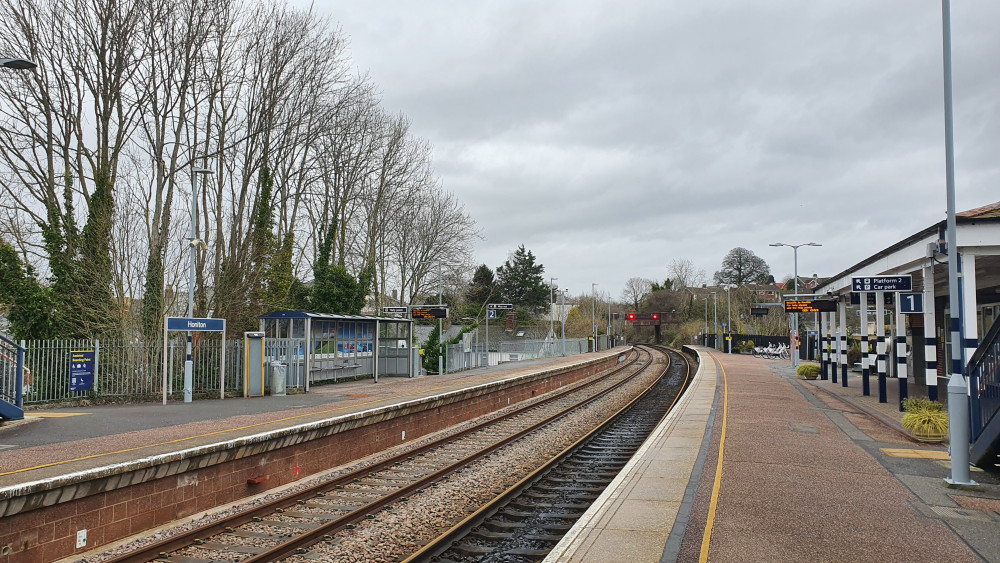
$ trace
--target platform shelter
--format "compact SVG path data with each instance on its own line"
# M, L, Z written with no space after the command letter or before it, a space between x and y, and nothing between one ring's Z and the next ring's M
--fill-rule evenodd
M286 370L286 386L303 388L306 392L312 384L319 382L336 381L340 378L370 376L377 382L379 376L415 376L414 368L410 352L412 339L412 320L407 318L361 315L316 313L286 310L270 312L259 317L260 331L264 332L265 362L270 372L276 363Z
M842 385L850 367L846 361L848 334L860 341L862 352L861 370L865 394L869 394L868 379L877 384L880 402L887 402L884 379L893 375L900 378L900 399L907 394L906 381L912 369L914 382L925 388L929 398L936 399L945 392L951 363L951 343L947 245L945 241L946 221L942 220L868 257L817 286L814 293L829 296L838 302L838 311L822 314L821 348L824 352L824 373L836 380L839 373ZM961 333L965 374L975 371L970 364L984 336L989 333L1000 313L1000 202L956 214L962 319ZM971 378L969 391L973 413L973 426L985 427L996 412L979 412L979 400L997 391L997 373ZM851 285L854 277L910 276L913 288L908 292L859 292ZM911 312L917 303L920 312ZM896 369L890 370L890 359ZM982 342L987 349L992 343Z

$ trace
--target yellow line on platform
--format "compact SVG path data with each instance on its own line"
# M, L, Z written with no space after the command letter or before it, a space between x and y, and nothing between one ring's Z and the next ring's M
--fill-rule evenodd
M93 413L82 413L74 412L70 413L50 412L36 412L28 411L24 414L29 417L50 418L63 418L70 417L87 415L91 415Z
M727 431L728 403L728 382L725 369L714 354L710 354L723 375L723 404L722 425L717 466L708 515L699 558L700 563L704 563L708 561L710 542L715 519L721 483L726 435Z
M945 451L932 450L914 449L904 449L882 448L880 450L887 455L892 457L907 458L942 460L950 460L949 454Z

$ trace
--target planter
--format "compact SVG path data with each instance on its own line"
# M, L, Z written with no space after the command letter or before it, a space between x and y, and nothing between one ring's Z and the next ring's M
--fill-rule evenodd
M819 375L817 374L808 374L804 375L800 375L801 379L810 380L814 380L818 379Z
M947 433L925 433L914 431L910 433L914 439L920 442L925 443L938 443L942 442L947 435Z

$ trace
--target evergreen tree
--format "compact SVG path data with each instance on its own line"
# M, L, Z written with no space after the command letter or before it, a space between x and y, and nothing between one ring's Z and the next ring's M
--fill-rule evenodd
M438 369L438 358L440 354L440 338L441 334L437 323L435 323L433 328L426 341L423 347L424 352L422 357L423 367L429 373L433 372L436 373Z
M374 277L374 268L371 264L365 268L359 279L355 279L342 264L331 264L332 241L336 226L331 224L322 237L317 257L314 263L314 281L307 309L313 312L341 314L359 314L363 308Z
M535 263L535 256L521 245L505 263L496 269L497 285L501 299L512 304L520 310L535 312L542 312L548 308L549 288L543 279L544 265Z
M484 264L478 267L474 273L473 277L466 291L465 300L469 304L469 308L477 311L494 299L498 297L496 281L494 276L494 272Z
M30 265L23 265L14 248L0 239L0 310L5 310L13 337L21 339L51 339L59 336L59 328L55 323L55 317L50 313L56 308L57 298L52 288L43 286L38 282Z

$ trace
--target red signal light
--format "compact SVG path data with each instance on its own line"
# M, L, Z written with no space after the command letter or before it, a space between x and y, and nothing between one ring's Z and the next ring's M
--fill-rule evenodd
M652 318L653 320L657 320L658 318L658 314L654 314L656 313L652 314Z
M635 320L636 316L634 313L629 313L628 316L628 320Z

